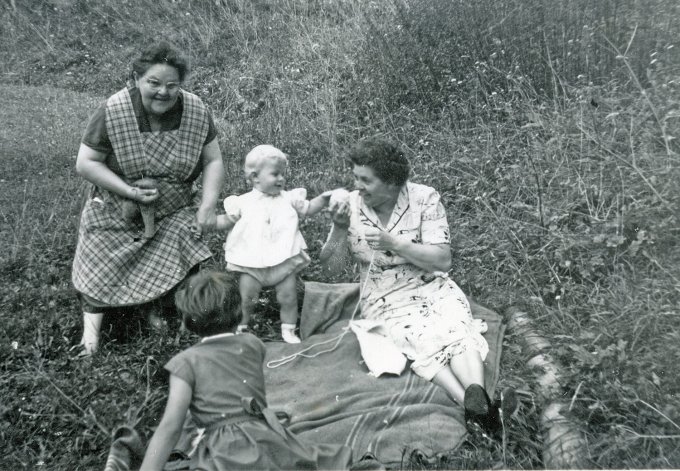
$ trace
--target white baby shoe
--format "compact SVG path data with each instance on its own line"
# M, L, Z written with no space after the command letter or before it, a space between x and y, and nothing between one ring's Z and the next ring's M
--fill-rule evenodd
M281 324L281 331L282 339L287 343L293 344L297 344L301 342L301 340L295 333L295 324Z

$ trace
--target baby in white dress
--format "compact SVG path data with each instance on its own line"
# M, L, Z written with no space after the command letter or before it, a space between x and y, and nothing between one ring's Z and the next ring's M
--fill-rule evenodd
M218 230L229 230L225 245L225 258L228 270L240 273L240 292L242 300L242 320L236 331L245 330L263 287L275 286L277 299L280 305L281 331L283 340L288 343L299 343L300 339L295 333L298 311L296 284L296 275L311 262L305 250L307 246L298 227L299 218L314 215L327 206L333 192L327 191L311 200L306 200L306 190L302 188L284 191L288 160L282 151L270 145L258 145L246 155L244 166L246 177L253 187L251 192L238 196L230 196L224 200L225 215L217 216L217 226Z

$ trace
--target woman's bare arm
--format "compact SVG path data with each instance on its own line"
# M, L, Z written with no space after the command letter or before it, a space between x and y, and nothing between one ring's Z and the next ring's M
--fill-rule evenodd
M320 260L326 271L335 274L341 273L349 265L349 246L347 237L349 225L349 206L345 204L334 208L330 208L333 224L329 236L320 253Z
M224 167L221 153L217 139L213 139L210 143L206 144L203 148L201 156L203 168L202 193L201 202L198 210L196 214L196 222L201 230L205 230L214 229L216 222L216 206L218 199L224 180Z
M158 198L158 193L156 189L144 189L135 187L128 184L119 176L112 171L105 163L106 157L105 153L95 150L86 145L81 143L76 160L76 171L79 175L100 188L114 193L122 197L147 204Z
M402 257L412 264L428 272L432 272L436 271L447 272L451 267L451 252L449 244L418 244L406 239L397 237L387 232L376 229L370 229L365 232L366 239L372 247L385 251L390 251Z

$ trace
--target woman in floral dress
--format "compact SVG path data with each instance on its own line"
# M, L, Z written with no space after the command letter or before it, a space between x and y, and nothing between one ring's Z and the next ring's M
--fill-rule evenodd
M474 321L466 295L446 273L451 267L450 233L445 211L438 194L433 188L408 181L411 166L398 147L382 139L364 139L350 150L348 157L353 166L355 191L351 192L348 203L331 206L333 226L321 253L320 259L333 271L340 271L348 261L345 257L349 252L361 268L362 280L361 314L364 318L381 321L394 344L412 361L411 368L416 374L442 387L453 400L464 405L467 425L481 426L484 432L496 433L500 425L498 404L491 402L484 388L483 362L488 352L480 323Z

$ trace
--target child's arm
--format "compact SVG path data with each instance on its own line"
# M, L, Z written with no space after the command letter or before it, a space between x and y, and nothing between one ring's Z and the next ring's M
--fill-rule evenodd
M187 411L192 397L192 390L190 385L184 380L174 375L170 375L169 394L164 414L148 446L140 471L162 471L173 448L176 444L179 438L186 416Z
M236 223L240 218L227 214L223 214L216 217L216 231L227 231L231 229Z
M322 210L328 205L332 193L332 189L324 192L311 200L310 200L308 208L305 216L310 216L314 215L318 213Z

